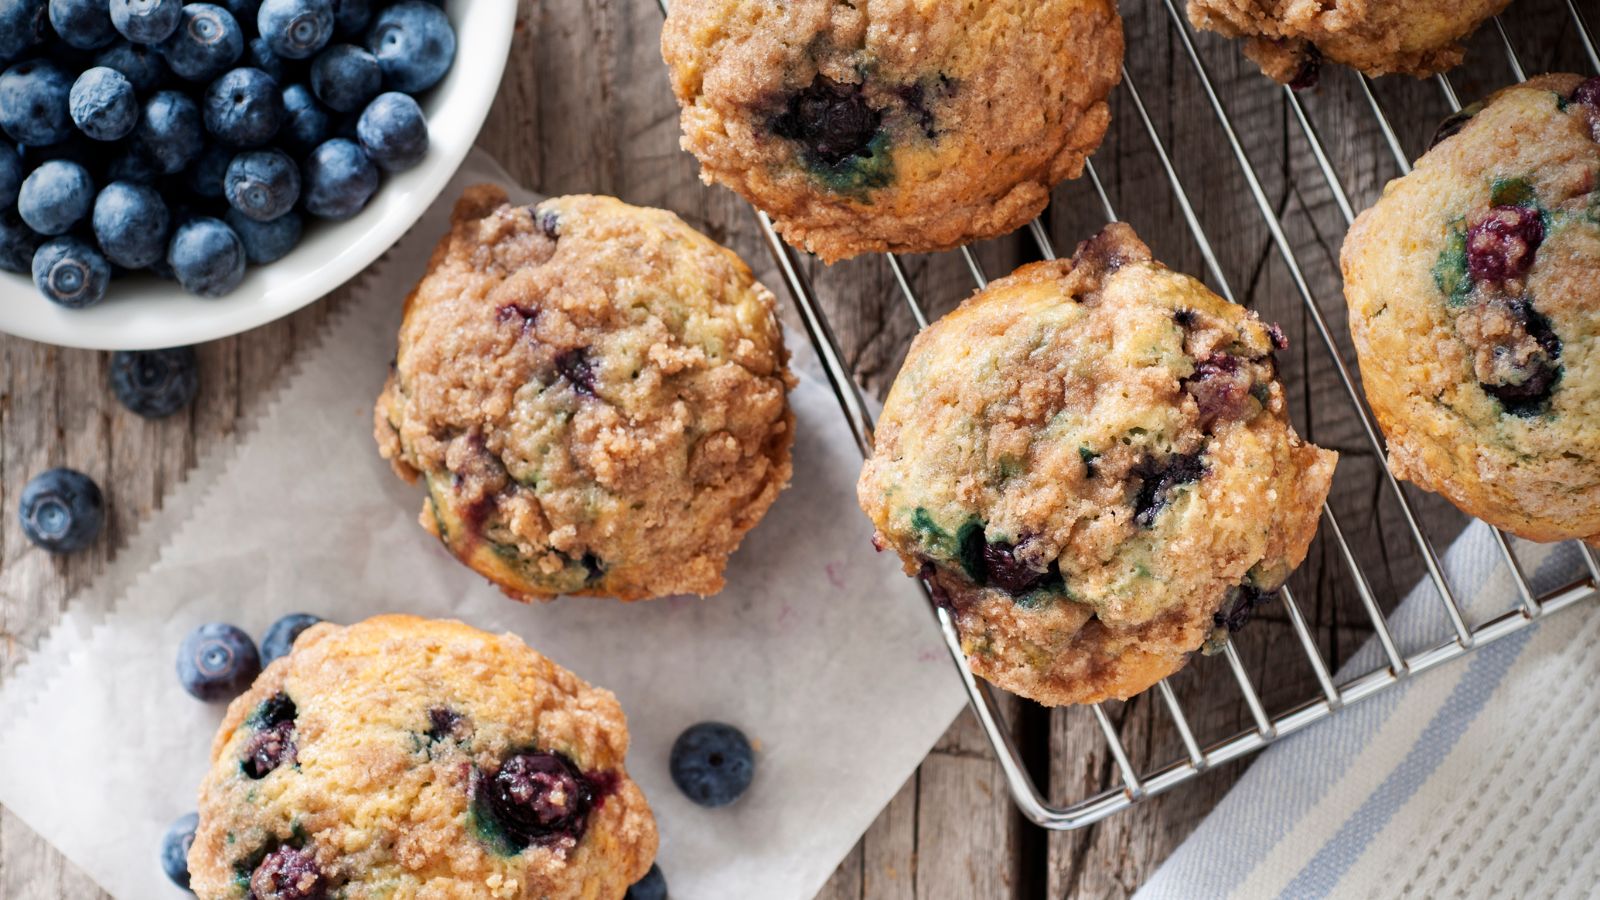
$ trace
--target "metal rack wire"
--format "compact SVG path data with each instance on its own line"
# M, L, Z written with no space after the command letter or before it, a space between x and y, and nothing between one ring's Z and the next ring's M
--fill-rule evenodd
M1507 610L1471 626L1407 495L1386 467L1386 450L1297 257L1215 86L1176 0L1148 0L1164 8L1172 30L1205 95L1280 258L1288 272L1377 460L1389 495L1396 502L1451 630L1442 642L1408 654L1401 653L1379 601L1332 508L1323 505L1324 534L1337 546L1339 559L1356 590L1384 657L1379 667L1336 681L1290 589L1281 591L1286 612L1321 692L1275 716L1269 714L1231 640L1223 645L1224 658L1255 726L1203 747L1172 687L1165 679L1155 688L1185 750L1181 758L1142 772L1135 766L1103 706L1090 707L1119 772L1121 785L1068 804L1055 805L1039 791L1014 744L992 688L972 675L950 613L928 600L972 708L995 751L1016 805L1028 819L1045 828L1064 830L1086 826L1333 715L1342 708L1525 627L1555 612L1600 597L1600 561L1589 547L1578 545L1588 576L1540 595L1529 583L1508 537L1496 529L1494 539L1515 585L1517 595ZM781 240L766 213L756 211L761 231L863 456L871 453L873 420L796 251ZM1235 295L1130 71L1124 66L1121 86L1151 143L1187 227L1219 292L1232 302ZM1357 213L1298 94L1285 86L1284 97L1347 226ZM1363 76L1359 86L1401 173L1410 172L1410 162L1370 81ZM900 258L888 253L887 263L918 329L930 321ZM1595 38L1575 0L1564 0L1590 65L1600 74ZM1527 74L1499 18L1491 21L1514 77L1523 82ZM1084 171L1108 222L1119 218L1092 161ZM1044 259L1058 256L1044 224L1035 218L1026 228ZM965 246L959 250L978 289L989 280L975 254ZM1452 112L1462 108L1448 75L1435 78Z

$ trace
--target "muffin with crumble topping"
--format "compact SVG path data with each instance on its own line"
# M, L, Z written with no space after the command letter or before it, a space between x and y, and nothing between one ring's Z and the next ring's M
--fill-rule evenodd
M1404 74L1425 78L1458 66L1465 54L1463 43L1482 23L1502 11L1510 0L1300 0L1188 0L1188 17L1195 27L1246 40L1244 52L1264 73L1282 83L1304 88L1315 84L1322 59L1346 65L1369 75Z
M725 184L773 216L783 237L830 262L872 251L928 252L1010 232L1043 210L1055 183L1078 176L1109 125L1107 96L1118 81L1123 54L1122 26L1113 0L1019 0L845 3L811 0L776 3L741 0L673 0L663 31L662 48L682 112L683 146L699 159L705 181Z
M346 627L321 623L301 634L290 653L270 664L249 691L232 702L212 746L212 766L200 789L198 827L188 857L192 891L203 900L375 900L387 897L485 898L563 900L619 897L650 868L659 841L650 807L623 767L629 739L623 714L611 692L592 687L509 635L494 636L454 621L385 615Z
M1389 465L1394 474L1443 495L1466 512L1532 541L1581 539L1600 544L1600 198L1600 78L1548 74L1499 92L1447 123L1411 173L1388 184L1379 202L1359 216L1343 244L1342 263L1351 328L1368 401L1388 439Z
M404 479L422 481L428 491L420 521L460 559L519 600L548 599L564 593L638 599L677 593L713 594L722 587L725 562L790 480L793 421L785 393L792 382L772 297L739 258L666 211L634 207L604 196L560 197L529 207L511 206L497 187L469 188L426 274L407 300L393 372L375 407L375 432L380 451Z
M884 405L873 452L858 483L859 501L877 528L876 543L895 550L953 618L974 672L1006 689L1051 706L1130 697L1181 668L1195 649L1215 647L1278 589L1307 553L1331 479L1336 456L1301 440L1291 428L1273 354L1285 345L1280 332L1186 276L1159 265L1129 227L1118 224L1079 247L1072 259L1031 264L988 286L917 336Z

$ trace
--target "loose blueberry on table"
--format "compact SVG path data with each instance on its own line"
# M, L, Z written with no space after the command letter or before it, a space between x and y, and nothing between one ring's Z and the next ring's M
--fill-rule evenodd
M320 617L305 613L292 613L277 620L271 625L263 638L260 648L263 666L289 653L298 636L313 625L323 621Z
M180 646L177 659L177 671L180 682L186 691L198 699L209 701L233 696L243 691L260 673L261 665L257 649L249 635L233 625L222 623L209 623L200 626L188 635Z
M24 535L34 544L52 553L66 553L84 549L98 536L104 524L105 504L99 486L82 472L67 468L53 468L32 478L23 489L19 505L19 516Z
M190 403L198 391L198 366L193 348L182 347L152 351L118 351L112 355L110 366L110 382L114 394L122 405L139 416L147 418L161 418L172 415Z
M748 789L754 774L753 750L748 740L740 730L730 725L717 722L703 722L690 727L676 739L671 750L669 765L672 781L690 800L704 807L721 807L733 802Z
M628 888L623 900L667 900L668 896L666 881L663 874L657 865L653 864L644 877Z
M42 295L63 307L82 308L102 301L114 276L148 270L204 297L218 297L237 288L248 265L264 265L285 257L300 241L307 217L343 220L362 212L387 173L399 173L420 163L429 146L426 118L411 95L432 88L453 64L457 40L441 5L420 0L222 0L216 3L184 3L179 0L0 0L0 172L0 269L33 276Z
M198 813L191 812L174 821L170 826L163 839L161 847L161 862L164 873L177 885L185 889L190 888L190 874L187 862L187 856L194 839L198 824Z

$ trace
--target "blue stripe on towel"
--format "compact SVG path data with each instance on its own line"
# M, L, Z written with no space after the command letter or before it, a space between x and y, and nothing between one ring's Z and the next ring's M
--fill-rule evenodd
M1282 892L1282 897L1327 897L1371 842L1446 758L1525 648L1534 633L1529 628L1473 653L1468 670L1403 759L1308 862Z
M1259 759L1205 821L1138 892L1141 899L1225 896L1236 890L1287 834L1307 815L1343 775L1374 734L1383 727L1412 688L1404 682L1340 713L1331 721L1285 739ZM1480 589L1503 563L1486 527L1475 522L1445 553L1444 564L1452 585L1464 594ZM1413 650L1449 632L1448 620L1430 583L1424 582L1413 589L1390 617L1391 629L1402 652ZM1535 583L1548 585L1558 574L1570 572L1577 555L1564 546L1536 564ZM1339 671L1339 680L1382 664L1381 649L1371 640ZM1514 653L1531 632L1510 639L1500 653Z

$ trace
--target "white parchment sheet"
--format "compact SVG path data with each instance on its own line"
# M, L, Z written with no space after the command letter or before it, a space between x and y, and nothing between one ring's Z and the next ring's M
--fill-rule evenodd
M105 579L94 590L127 590L105 621L94 626L72 612L0 695L0 800L117 897L180 897L158 868L158 844L170 820L191 809L222 706L195 702L178 685L173 664L181 637L202 621L230 620L258 636L283 613L306 610L343 623L393 611L458 618L484 629L514 631L552 659L618 694L634 740L627 767L651 800L662 834L660 861L674 898L807 898L815 892L959 711L964 699L923 599L890 556L874 554L853 494L860 458L827 386L810 376L790 395L798 420L793 483L732 559L726 591L711 599L673 598L631 605L574 598L532 607L515 603L453 560L416 522L422 491L399 481L378 457L371 435L371 405L387 372L403 298L420 273L462 185L505 178L492 161L475 153L420 224L377 266L232 456L203 474L211 483L182 504L183 517L157 516L166 543L131 579ZM667 775L668 748L683 727L710 718L742 727L758 747L756 779L749 793L731 808L704 811L682 798Z

